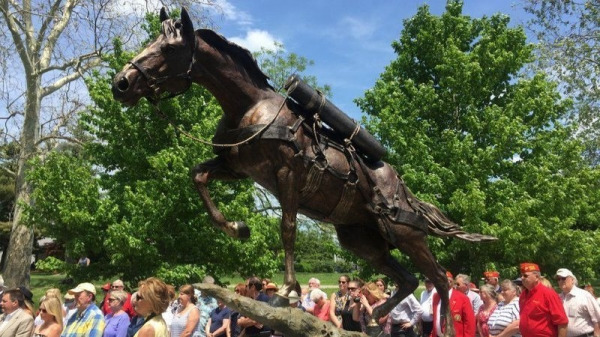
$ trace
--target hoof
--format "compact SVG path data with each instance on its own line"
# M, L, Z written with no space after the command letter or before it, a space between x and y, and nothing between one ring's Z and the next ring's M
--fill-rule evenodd
M244 240L249 238L250 236L250 230L248 226L243 222L241 221L236 221L234 222L228 222L225 227L221 228L226 234L233 238Z

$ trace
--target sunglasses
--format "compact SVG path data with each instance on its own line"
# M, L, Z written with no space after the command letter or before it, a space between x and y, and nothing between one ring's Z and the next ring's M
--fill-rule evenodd
M568 278L566 277L556 277L556 280L559 281L564 281Z
M348 290L353 291L359 289L356 287L348 287Z

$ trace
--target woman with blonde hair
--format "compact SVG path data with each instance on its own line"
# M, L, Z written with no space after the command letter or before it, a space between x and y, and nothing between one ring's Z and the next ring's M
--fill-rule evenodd
M478 311L475 316L476 320L476 324L478 335L486 337L490 335L489 330L488 322L489 318L497 308L496 293L495 289L490 284L485 284L480 287L480 296L483 303L480 307Z
M179 287L179 304L180 306L173 318L170 328L170 337L191 337L196 330L197 332L199 328L200 310L196 307L197 299L195 295L193 286L187 284Z
M168 337L169 334L167 326L161 314L167 309L171 301L174 297L174 293L169 288L162 280L154 277L149 278L139 282L139 286L135 311L145 318L145 323L133 337Z
M363 332L370 336L377 336L381 334L390 334L390 325L388 321L388 315L382 316L377 322L372 318L373 310L384 303L387 299L375 282L369 282L362 287L360 299L360 306L355 306L353 313L353 320L360 322L361 326Z
M63 329L63 309L60 300L52 296L46 298L39 307L40 315L43 321L42 325L35 328L33 335L33 337L59 337Z

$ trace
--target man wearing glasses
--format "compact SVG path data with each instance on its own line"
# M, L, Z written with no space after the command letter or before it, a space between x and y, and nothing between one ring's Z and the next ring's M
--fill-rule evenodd
M90 283L81 283L76 287L68 291L68 293L74 295L76 303L77 312L71 316L66 325L61 337L102 337L105 326L105 323L103 315L100 309L96 306L95 301L96 290L94 285Z
M567 337L593 337L600 336L600 307L595 299L589 292L577 287L577 279L569 269L561 268L556 273L555 277L561 290L559 296L562 300L565 311L568 315Z
M524 289L519 299L520 311L520 322L519 327L522 337L566 337L568 320L564 309L558 294L552 289L545 286L541 283L541 275L539 265L532 263L521 263L520 267L522 282Z
M106 313L111 312L108 300L110 296L110 291L119 290L124 290L124 284L122 280L118 279L111 283L109 294L104 298L102 306L102 311ZM130 319L137 315L136 314L131 303L131 293L127 292L127 299L123 306L123 310L128 314Z

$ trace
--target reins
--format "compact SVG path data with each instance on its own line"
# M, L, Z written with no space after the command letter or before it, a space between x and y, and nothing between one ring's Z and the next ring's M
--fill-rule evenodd
M274 123L276 119L279 115L283 108L288 98L287 92L284 98L276 113L271 120L260 129L253 134L247 138L239 142L235 143L214 143L194 136L179 127L164 113L160 110L158 106L158 102L150 101L154 108L156 114L161 118L167 121L173 128L186 137L197 142L207 145L215 147L222 147L222 148L239 146L250 141L255 138L263 132Z

